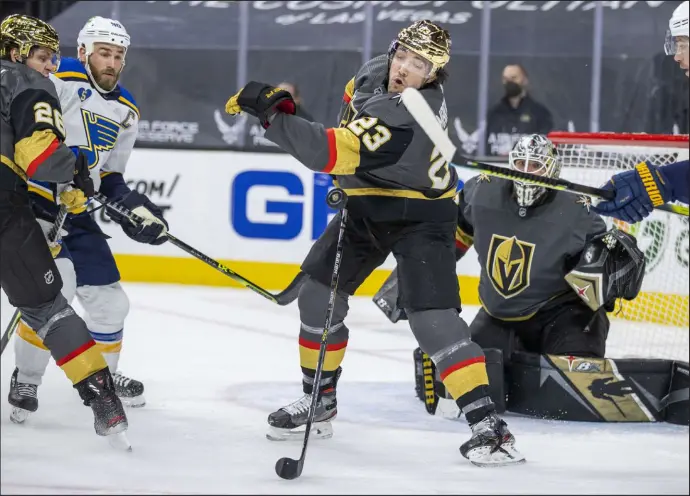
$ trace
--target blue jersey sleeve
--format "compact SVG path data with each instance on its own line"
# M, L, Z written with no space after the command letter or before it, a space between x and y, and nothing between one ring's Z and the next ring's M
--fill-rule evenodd
M690 195L690 161L686 160L667 165L661 168L665 177L667 178L672 186L672 201L679 201L685 203L689 203Z

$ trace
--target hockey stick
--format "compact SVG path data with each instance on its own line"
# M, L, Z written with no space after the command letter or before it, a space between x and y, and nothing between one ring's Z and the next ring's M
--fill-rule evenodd
M348 214L346 206L347 196L343 190L337 188L332 190L327 194L326 201L331 208L340 210L340 224L334 264L330 286L330 292L324 329L322 334L314 379L310 406L307 419L302 450L299 460L295 460L288 457L283 457L276 462L275 469L278 476L284 479L292 480L300 476L304 465L310 432L314 418L319 396L319 386L325 359L329 330L331 326L339 277L339 271L342 260L344 231L346 226Z
M291 282L286 289L277 294L273 294L250 281L227 267L190 246L169 233L166 233L168 240L173 244L194 257L198 259L251 290L265 298L281 306L287 305L296 299L301 285L307 276L305 273L299 272ZM125 207L115 202L108 200L101 192L95 192L94 199L136 224L141 224L144 220Z
M53 241L49 242L49 246L52 247L59 243L61 236L61 231L67 215L67 211L66 207L62 206L59 211L47 237ZM21 317L21 313L19 309L16 309L7 328L0 339L0 355L3 353L17 326Z
M575 183L559 178L550 178L484 163L474 161L460 154L444 130L426 101L419 91L413 88L407 88L402 93L401 97L403 102L412 116L429 137L446 161L455 166L476 170L488 175L515 181L516 180L552 189L578 194L583 194L591 197L608 200L615 198L615 192ZM665 204L654 209L661 210L687 217L689 212L688 207L674 204Z

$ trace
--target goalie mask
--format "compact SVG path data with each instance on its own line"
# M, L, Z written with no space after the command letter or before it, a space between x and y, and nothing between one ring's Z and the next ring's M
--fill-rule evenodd
M586 245L575 268L566 275L565 279L577 294L592 310L597 311L602 306L608 311L613 311L616 298L623 298L627 300L633 300L640 292L646 265L644 254L637 246L636 239L631 235L615 228L607 232L593 237Z
M559 178L561 167L556 148L550 140L543 135L533 134L519 138L509 155L510 167L515 170L545 177ZM514 195L519 206L526 207L534 205L546 192L546 188L539 186L519 181L514 181Z

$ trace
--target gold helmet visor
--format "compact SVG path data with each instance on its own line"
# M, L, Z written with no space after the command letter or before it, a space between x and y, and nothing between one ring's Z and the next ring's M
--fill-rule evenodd
M51 60L56 68L59 63L59 37L54 28L47 23L37 18L25 15L16 15L11 15L4 19L0 25L0 40L2 48L0 55L7 56L6 52L10 46L15 45L19 52L20 60L25 61L29 56L31 49L37 46L48 49L52 51Z
M438 70L442 68L448 63L450 56L451 39L448 32L430 21L426 20L416 22L410 26L400 31L396 40L398 44L422 57L431 63L431 69L429 76L435 75Z

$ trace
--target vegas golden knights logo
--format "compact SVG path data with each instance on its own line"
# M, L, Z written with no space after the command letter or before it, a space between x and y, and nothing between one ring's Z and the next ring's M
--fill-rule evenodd
M534 244L519 240L515 237L506 237L494 234L490 242L486 269L493 286L496 291L506 299L514 297L529 287L531 266L535 249Z

